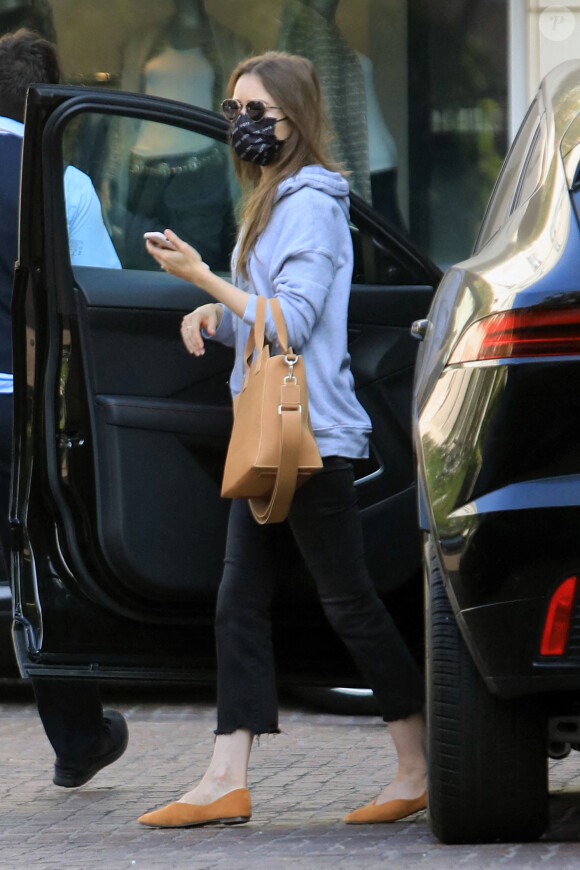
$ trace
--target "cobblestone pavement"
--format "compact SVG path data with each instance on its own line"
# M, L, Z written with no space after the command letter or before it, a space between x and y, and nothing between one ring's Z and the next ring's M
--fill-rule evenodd
M152 693L125 687L107 695L107 703L125 712L132 736L125 756L81 789L63 790L51 784L52 756L28 691L8 692L0 688L0 737L3 753L0 837L0 868L30 867L45 870L194 870L298 867L302 870L325 868L398 868L469 868L577 868L580 857L580 759L575 752L568 759L551 764L551 826L545 838L535 845L441 846L430 833L425 812L393 825L350 827L341 822L344 813L370 800L394 772L395 760L387 731L378 718L323 714L305 708L291 699L283 702L281 715L282 735L263 739L253 752L250 781L255 814L248 825L175 830L142 829L135 820L143 812L174 799L200 776L211 750L214 711L212 695L184 698L175 692Z

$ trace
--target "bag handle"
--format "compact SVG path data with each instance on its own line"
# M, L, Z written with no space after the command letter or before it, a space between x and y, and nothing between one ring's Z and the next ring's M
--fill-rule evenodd
M287 353L290 349L288 346L288 339L287 330L284 318L278 298L273 297L268 300L276 329L279 344L283 353Z
M267 307L267 298L263 296L258 296L256 304L255 320L253 328L255 339L255 344L258 355L260 354L264 346L266 313Z
M259 358L264 345L266 312L269 303L277 334L278 343L284 354L293 351L288 346L287 329L279 300L275 297L269 298L259 295L257 296L255 321L250 331L244 351L244 374L248 373L254 351L255 349Z
M279 458L275 482L270 496L249 498L249 505L255 520L260 524L271 522L280 522L286 519L296 488L302 438L302 406L300 396L300 389L292 375L292 364L297 358L288 342L287 330L279 300L275 297L269 298L258 296L255 321L248 337L244 353L245 380L248 375L253 354L255 348L259 359L264 345L264 336L267 307L269 303L277 334L278 341L288 367L288 374L281 384L279 413L281 418Z
M288 350L288 343L287 330L279 300L275 297L267 297L259 295L257 299L255 320L254 324L255 344L259 354L263 348L265 336L265 327L266 315L268 304L272 314L279 344L285 354Z
M256 306L256 310L255 321L249 333L244 351L244 381L247 379L254 351L256 348L258 359L263 348L264 340L265 319L266 309L266 301L265 297L258 296Z

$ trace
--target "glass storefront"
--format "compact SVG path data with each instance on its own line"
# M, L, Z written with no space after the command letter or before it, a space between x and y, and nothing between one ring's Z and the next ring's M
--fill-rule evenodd
M207 0L0 0L0 33L26 25L57 41L64 82L149 93L218 109L230 71L244 56L274 48L307 55L317 68L336 135L335 155L350 172L351 186L442 267L470 255L486 204L507 148L507 0ZM110 130L105 142L111 143L110 167L121 153L127 166L147 160L169 165L185 156L192 161L203 143L168 140L161 124L121 130L115 140ZM111 172L94 180L102 203L110 199Z

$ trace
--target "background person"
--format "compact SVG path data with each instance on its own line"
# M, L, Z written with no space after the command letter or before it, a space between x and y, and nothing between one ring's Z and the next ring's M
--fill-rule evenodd
M346 816L348 823L385 822L404 817L426 806L422 675L375 590L364 561L362 531L350 459L367 457L370 420L356 398L347 345L347 315L353 268L353 253L349 225L349 186L329 157L320 85L311 61L301 57L273 52L240 63L230 79L224 113L232 123L232 142L238 174L251 187L233 260L234 285L217 276L203 263L198 252L167 230L179 250L172 252L147 242L147 248L164 270L193 282L216 300L195 310L183 319L182 334L187 349L197 357L205 353L203 333L237 349L230 385L234 396L240 391L243 368L243 351L254 319L258 294L279 299L292 348L303 356L308 378L311 422L325 467L295 493L287 523L313 577L328 620L347 646L375 697L395 743L399 765L397 775L374 802ZM213 757L201 781L181 799L139 818L142 824L160 827L187 827L214 822L243 823L252 815L246 775L254 735L279 732L270 608L275 572L275 529L255 523L245 499L234 499L231 506L223 577L218 594L216 629L218 672L218 720ZM266 334L273 340L277 334L269 312Z
M336 138L332 143L332 152L335 159L351 172L350 181L352 188L369 202L397 229L404 231L405 227L397 196L397 147L383 116L374 84L373 65L371 59L353 49L343 35L336 22L339 0L285 0L277 48L306 57L312 61L320 81L326 107ZM352 106L356 106L356 120L352 116Z
M124 118L117 121L111 131L105 168L104 196L107 216L125 268L148 269L153 265L143 245L143 233L170 226L197 249L212 268L219 269L229 256L235 233L235 225L226 152L221 145L200 134L161 123ZM248 52L248 44L209 15L202 0L173 0L172 12L167 19L136 31L124 46L119 86L122 90L177 100L208 109L219 110L225 82L233 68ZM98 149L102 144L101 137L95 137Z
M13 33L22 28L29 30L43 37L52 43L56 43L56 35L51 4L50 0L0 0L0 36L6 33Z
M20 30L0 38L0 538L4 555L9 553L8 517L12 455L12 370L11 305L14 264L17 258L19 187L25 97L31 83L58 84L59 74L56 52L53 45L30 31ZM128 734L125 719L116 711L103 711L97 684L89 681L42 678L33 678L32 682L42 723L56 754L54 784L66 787L82 785L100 769L120 757L127 746ZM102 221L99 201L88 177L73 167L67 167L64 180L72 264L121 266Z

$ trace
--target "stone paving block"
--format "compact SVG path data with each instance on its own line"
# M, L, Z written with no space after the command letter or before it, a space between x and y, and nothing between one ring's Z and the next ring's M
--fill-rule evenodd
M29 695L0 696L0 737L3 753L3 786L0 795L0 870L13 870L24 865L38 870L252 870L280 870L298 866L300 870L412 868L479 870L484 867L577 869L580 858L580 767L578 754L551 764L551 827L540 843L452 847L440 845L430 832L425 812L389 826L349 827L342 823L343 814L371 799L395 772L396 762L386 727L378 718L328 715L302 709L294 702L284 702L281 715L283 734L262 739L252 754L250 779L255 814L248 825L163 831L143 829L135 820L141 813L175 799L201 776L212 749L215 717L212 696L179 692L154 694L125 687L111 692L107 704L123 710L130 724L130 744L125 756L81 789L61 790L51 784L53 757Z

